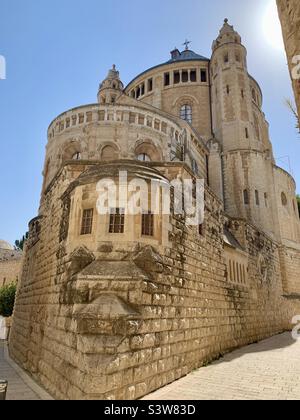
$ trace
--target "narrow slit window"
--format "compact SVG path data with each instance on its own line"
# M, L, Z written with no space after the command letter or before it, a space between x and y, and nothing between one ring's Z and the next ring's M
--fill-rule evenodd
M244 190L243 195L244 199L244 203L245 205L249 205L250 203L249 195L249 191L248 190Z
M81 231L81 235L88 235L92 233L93 217L94 210L92 209L85 209L83 212L82 222Z
M153 79L152 78L148 80L148 92L152 92L153 90Z
M204 236L204 225L203 224L199 224L198 228L198 232L200 236Z
M110 233L120 233L118 234L124 233L125 223L125 210L121 208L117 208L115 209L111 209L110 214L109 234Z

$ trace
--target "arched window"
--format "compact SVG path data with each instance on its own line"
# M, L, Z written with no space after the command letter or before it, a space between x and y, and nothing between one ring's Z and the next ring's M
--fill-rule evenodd
M286 195L283 191L281 194L281 199L282 205L286 207L288 203Z
M247 205L251 204L250 203L249 195L249 191L247 189L243 191L244 204Z
M190 123L192 123L192 107L190 105L186 104L182 106L181 105L180 113L180 117L181 119L186 121Z
M107 145L109 146L105 146L102 151L102 158L104 161L108 161L118 159L118 156L116 151L114 147Z
M136 159L140 161L147 162L161 161L162 157L162 154L158 147L154 145L151 141L147 140L142 141L144 142L138 142L135 148L134 153Z
M76 152L72 157L72 160L81 160L81 153L80 152Z
M151 160L150 156L149 155L145 153L142 153L138 155L137 158L140 161L146 162L150 162Z

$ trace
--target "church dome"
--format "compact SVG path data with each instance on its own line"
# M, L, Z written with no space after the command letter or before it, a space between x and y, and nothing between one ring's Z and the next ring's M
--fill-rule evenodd
M205 57L200 55L191 50L187 49L181 52L179 50L175 49L175 50L171 52L172 59L167 62L168 63L172 64L170 63L181 61L193 61L197 60L204 61L210 61Z
M3 240L0 240L0 250L14 250L13 246L11 245L7 242Z
M201 55L198 54L188 48L188 44L191 42L186 42L187 46L185 50L181 51L175 47L175 49L171 51L171 59L155 66L149 68L135 77L127 86L126 89L138 79L142 76L149 72L160 68L163 67L178 63L189 62L193 61L206 62L210 62L210 59Z

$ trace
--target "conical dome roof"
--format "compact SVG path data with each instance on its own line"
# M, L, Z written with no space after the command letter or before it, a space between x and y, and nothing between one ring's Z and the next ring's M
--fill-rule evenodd
M241 37L237 31L235 31L234 26L230 25L228 20L227 17L224 21L223 27L221 29L218 37L214 42L212 48L214 50L218 47L225 44L232 43L241 44L242 40Z
M112 69L110 69L106 78L100 85L99 90L101 90L107 88L121 90L125 89L124 88L124 86L121 80L120 81L120 76L119 71L116 70L116 66L114 65L113 64Z

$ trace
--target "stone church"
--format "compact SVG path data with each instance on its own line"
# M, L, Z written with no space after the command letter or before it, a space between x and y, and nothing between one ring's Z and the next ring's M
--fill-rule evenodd
M211 59L191 51L187 42L184 51L172 50L170 59L143 72L125 87L114 65L99 88L97 103L72 109L58 116L49 127L39 215L29 223L30 232L26 247L10 339L10 355L37 379L56 399L138 399L159 388L178 379L230 350L265 338L291 328L293 316L300 312L300 227L295 182L291 175L276 165L266 119L262 110L263 96L260 86L247 70L247 52L239 34L226 20L213 44ZM108 176L118 182L120 171L126 171L129 179L159 180L169 184L175 179L205 180L205 218L201 226L188 226L184 215L152 214L147 208L143 214L130 215L115 207L108 216L97 213L97 183Z

